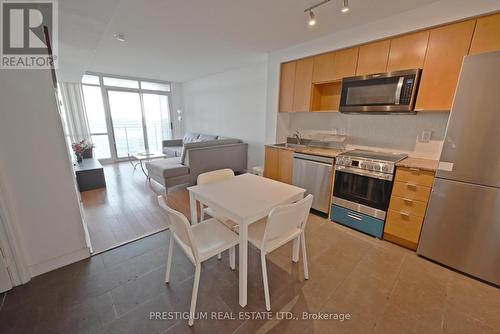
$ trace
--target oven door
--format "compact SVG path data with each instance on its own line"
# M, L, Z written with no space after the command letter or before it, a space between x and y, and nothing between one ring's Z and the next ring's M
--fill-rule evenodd
M340 112L406 112L413 111L415 102L416 93L420 70L409 70L396 72L376 74L365 76L352 77L343 79L340 106Z
M381 219L385 219L385 216L388 209L392 188L392 174L374 173L363 171L350 171L349 168L341 168L336 170L335 175L333 198L333 203L337 205Z

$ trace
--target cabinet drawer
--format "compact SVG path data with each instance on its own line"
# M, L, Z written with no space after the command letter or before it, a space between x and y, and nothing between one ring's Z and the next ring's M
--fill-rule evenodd
M417 185L413 183L407 182L403 182L395 181L394 183L392 195L398 196L399 197L427 202L428 200L431 188L429 187Z
M384 221L379 219L356 212L350 210L336 205L332 205L332 209L331 220L336 222L342 224L371 235L380 238L382 238L383 233Z
M402 212L421 217L424 217L427 205L426 202L396 196L392 196L390 202L389 209L398 212Z
M433 183L434 179L434 173L429 171L424 171L417 168L397 167L395 179L397 181L411 183L424 186L431 187Z
M389 209L387 216L384 232L400 238L414 243L418 243L421 228L423 220L423 217L420 217L412 215L403 215L400 213Z

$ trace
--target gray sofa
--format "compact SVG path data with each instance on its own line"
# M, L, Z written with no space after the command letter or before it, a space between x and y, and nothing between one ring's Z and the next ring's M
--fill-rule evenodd
M163 141L163 149L168 158L164 159L157 159L146 163L146 167L148 171L149 178L161 184L167 189L174 186L188 184L195 184L199 174L209 171L226 168L230 168L236 172L244 172L247 167L248 144L238 139L195 133L187 133L183 139L171 140L167 140Z
M215 135L211 135L189 132L184 135L183 139L165 140L163 142L163 153L167 155L167 157L180 157L182 154L183 143L184 144L196 142L217 140L220 136ZM223 139L223 137L219 138Z

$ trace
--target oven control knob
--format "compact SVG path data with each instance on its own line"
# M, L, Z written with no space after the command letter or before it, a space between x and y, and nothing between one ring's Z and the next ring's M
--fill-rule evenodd
M381 169L380 165L376 164L375 166L374 164L374 170L376 171L380 171Z
M390 171L389 170L388 166L384 165L383 167L382 165L382 171L386 172Z

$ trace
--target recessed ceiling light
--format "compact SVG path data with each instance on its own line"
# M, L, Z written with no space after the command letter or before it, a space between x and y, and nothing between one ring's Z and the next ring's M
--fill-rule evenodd
M310 11L309 14L310 17L308 22L309 26L314 26L316 23L315 15L314 15L313 11Z
M348 0L343 0L343 6L341 10L342 13L345 13L349 11L350 10L349 7Z
M124 42L125 40L125 35L123 34L116 33L113 35L115 39L121 42Z

